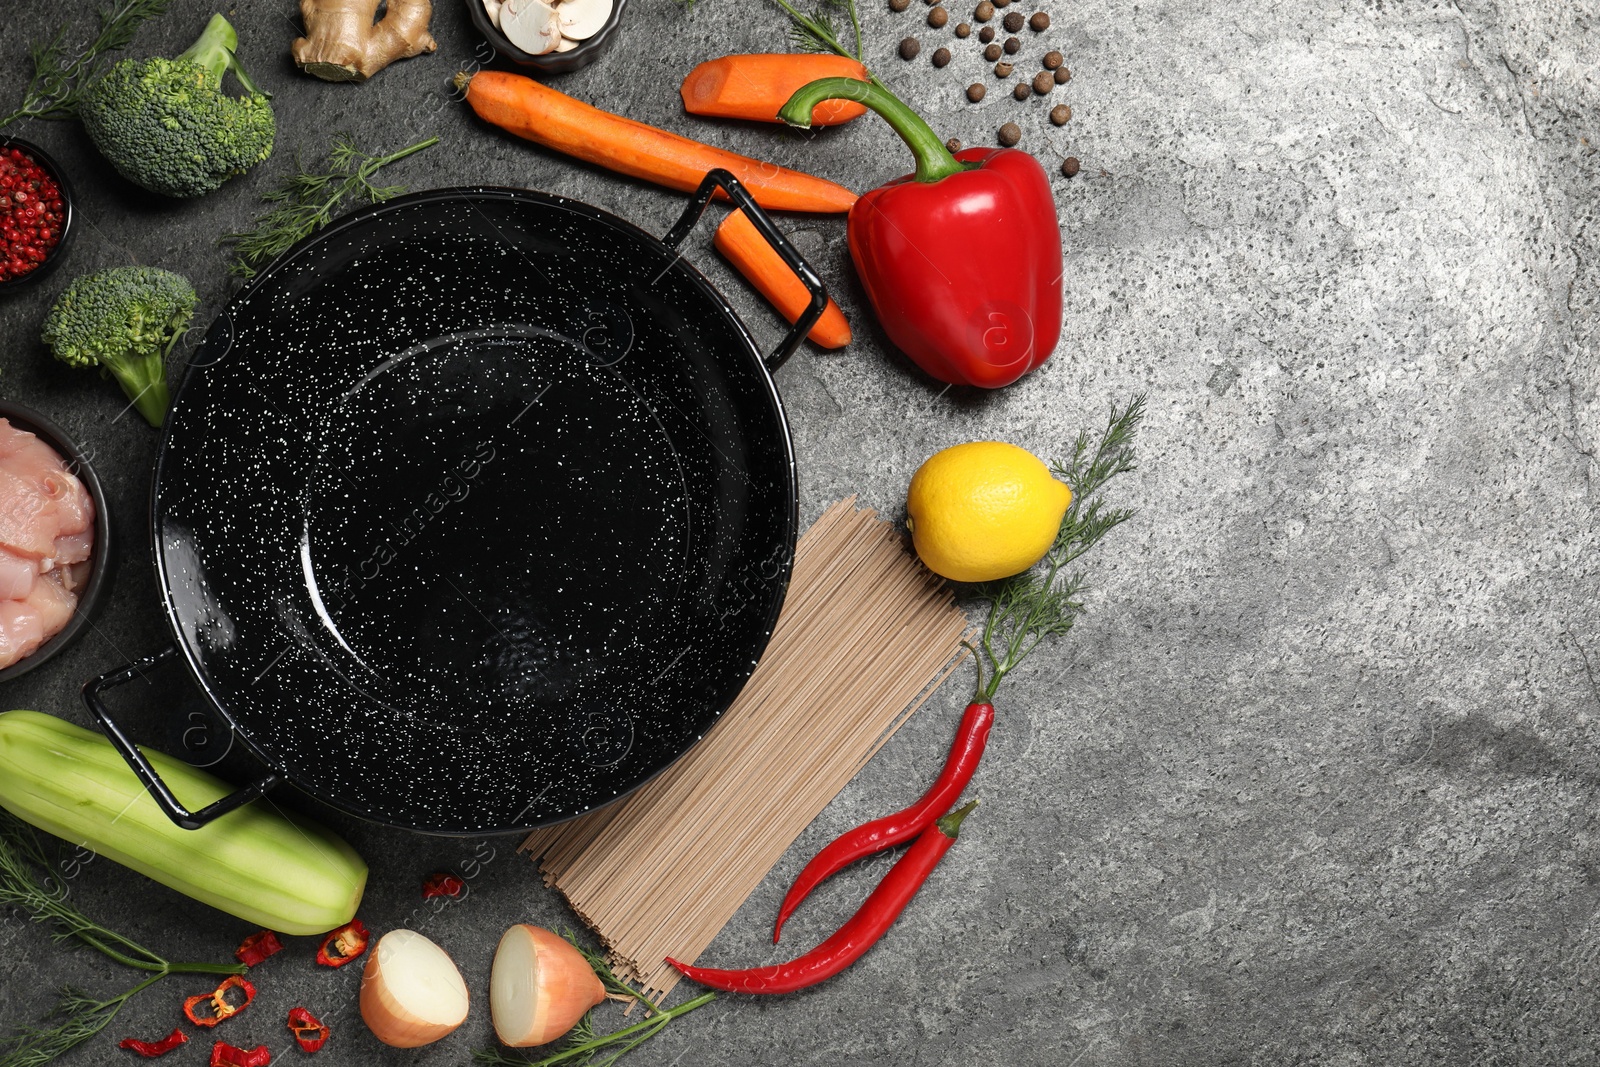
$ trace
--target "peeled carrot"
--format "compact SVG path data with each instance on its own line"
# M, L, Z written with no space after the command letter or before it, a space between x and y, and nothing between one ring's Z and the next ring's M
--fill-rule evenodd
M799 53L795 54L735 54L700 63L685 79L680 90L686 110L692 114L779 123L778 112L797 89L817 79L836 76L868 81L868 70L853 58L832 54ZM866 108L861 104L836 98L816 105L812 113L811 126L835 126L865 114Z
M736 209L725 218L715 232L714 245L765 298L791 323L796 322L811 302L811 293L742 212ZM830 298L821 316L808 334L808 338L823 348L836 349L848 345L852 338L851 328L838 305Z
M725 168L743 183L758 203L767 209L829 213L846 212L858 198L852 191L832 182L715 147L592 107L528 77L496 71L457 74L455 83L479 117L519 136L578 159L680 191L693 191L711 168Z

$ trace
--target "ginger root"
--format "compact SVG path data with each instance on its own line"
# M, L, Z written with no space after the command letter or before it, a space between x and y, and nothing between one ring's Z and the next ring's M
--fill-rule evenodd
M437 43L428 30L431 13L431 0L389 0L383 19L376 19L380 0L299 0L307 35L295 40L290 48L295 62L302 70L326 81L363 81L395 60L437 50Z

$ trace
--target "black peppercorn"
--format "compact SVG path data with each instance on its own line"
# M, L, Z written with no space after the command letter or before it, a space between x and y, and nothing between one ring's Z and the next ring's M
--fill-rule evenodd
M910 0L889 0L889 6L892 11L897 12L903 12L908 9Z
M997 77L1002 79L1007 78L1012 74L1013 68L1011 64L1002 61L996 64L994 68L994 73Z
M996 34L993 26L985 26L979 32L979 38L980 42L987 44L993 41Z
M1054 81L1052 75L1046 71L1041 71L1033 77L1032 86L1034 92L1040 95L1047 95L1054 87Z
M1069 157L1064 160L1061 168L1064 175L1069 179L1075 177L1080 171L1080 162L1078 158L1074 157Z
M1012 147L1019 143L1021 136L1021 129L1016 123L1008 122L1001 126L998 132L998 139L1000 144L1005 147Z
M948 48L941 47L934 52L932 58L933 65L937 68L942 68L948 64L951 58L951 54Z
M1047 70L1053 71L1061 67L1064 62L1064 58L1061 52L1053 50L1046 53L1042 60L1042 66Z
M936 29L946 26L948 19L948 12L943 6L935 6L930 11L927 19L928 25Z
M945 142L945 147L952 153L959 152L963 144L959 139L952 137Z
M1024 17L1021 12L1009 12L1004 16L1003 25L1006 31L1010 33L1016 33L1021 29L1024 23Z
M1015 37L1008 37L1004 43L1004 50L1006 54L1013 55L1020 51L1021 47L1021 43L1019 39Z
M1050 17L1046 12L1040 11L1033 14L1028 20L1028 24L1031 29L1036 32L1041 32L1049 28L1050 22Z
M1063 125L1071 119L1072 115L1070 107L1066 105L1057 105L1051 109L1049 116L1052 123L1058 126Z
M954 32L957 37L964 39L968 37L972 32L970 24L964 22L957 25Z
M900 42L898 51L901 58L908 61L914 59L920 52L920 42L915 37L907 37Z
M985 22L992 18L994 14L994 4L989 0L983 0L975 7L974 16L979 22Z
M1028 99L1031 95L1030 86L1023 82L1019 82L1014 86L1013 93L1014 98L1019 101Z
M1055 70L1054 75L1054 79L1057 84L1064 84L1071 80L1071 74L1069 68L1062 66Z
M981 101L986 94L986 87L980 83L973 83L966 89L966 95L968 100L975 103Z
M995 44L991 44L984 50L984 55L985 59L992 62L1000 59L1002 51L999 45Z

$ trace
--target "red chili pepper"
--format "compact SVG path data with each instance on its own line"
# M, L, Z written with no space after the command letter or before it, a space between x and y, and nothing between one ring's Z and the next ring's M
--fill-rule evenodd
M850 919L837 932L812 951L788 963L741 970L727 970L695 967L669 958L665 961L695 982L725 991L755 994L781 994L807 988L837 974L865 954L896 919L957 838L962 820L978 804L975 800L941 818L921 834Z
M260 1045L250 1050L245 1050L218 1040L213 1047L208 1067L267 1067L271 1062L271 1054L267 1045Z
M367 949L370 936L368 930L358 918L327 934L318 949L316 959L318 964L336 968L341 967L362 955Z
M993 704L975 702L967 706L942 771L935 783L915 804L893 814L866 823L830 841L803 869L781 903L772 939L777 943L783 924L819 883L860 858L894 846L921 833L953 805L971 779L983 755L994 719Z
M118 1047L133 1051L143 1058L157 1058L175 1049L188 1041L186 1034L179 1028L175 1028L170 1034L156 1042L148 1042L133 1038L126 1038L120 1041Z
M778 113L790 125L809 126L814 106L832 99L853 100L875 110L905 141L916 159L916 171L862 195L849 211L847 237L853 261L878 318L890 340L930 375L947 383L995 388L1008 385L1046 361L1061 333L1063 259L1059 224L1048 178L1036 158L1019 149L971 148L952 155L925 121L881 84L834 76L813 81L797 91ZM978 252L986 247L999 250L997 259Z
M210 1028L242 1012L255 998L256 990L252 983L241 976L231 974L213 992L190 997L185 1000L183 1007L185 1016L195 1025Z
M287 1025L299 1047L305 1052L312 1053L319 1051L326 1042L331 1032L330 1028L319 1020L306 1009L302 1007L295 1007L289 1012Z
M444 896L457 899L465 889L465 883L459 876L446 872L435 872L426 878L422 887L422 895L425 900Z
M269 930L263 930L247 937L236 950L235 955L244 964L253 967L258 965L268 958L282 951L284 947L276 934Z

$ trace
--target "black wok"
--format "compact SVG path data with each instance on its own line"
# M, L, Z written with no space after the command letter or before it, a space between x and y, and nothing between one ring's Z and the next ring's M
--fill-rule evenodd
M285 782L345 811L390 825L432 833L475 834L524 829L577 815L629 792L685 752L730 704L764 650L785 594L797 528L792 442L770 373L798 344L826 302L819 280L732 177L715 171L664 240L587 205L525 190L445 189L408 196L348 216L285 254L227 304L185 374L159 449L152 497L151 536L173 647L86 684L86 702L172 819L193 828ZM259 779L208 808L192 813L160 781L100 698L103 691L172 658L182 661L243 746L264 766ZM814 294L811 309L765 359L727 302L677 251L719 183L747 212Z

